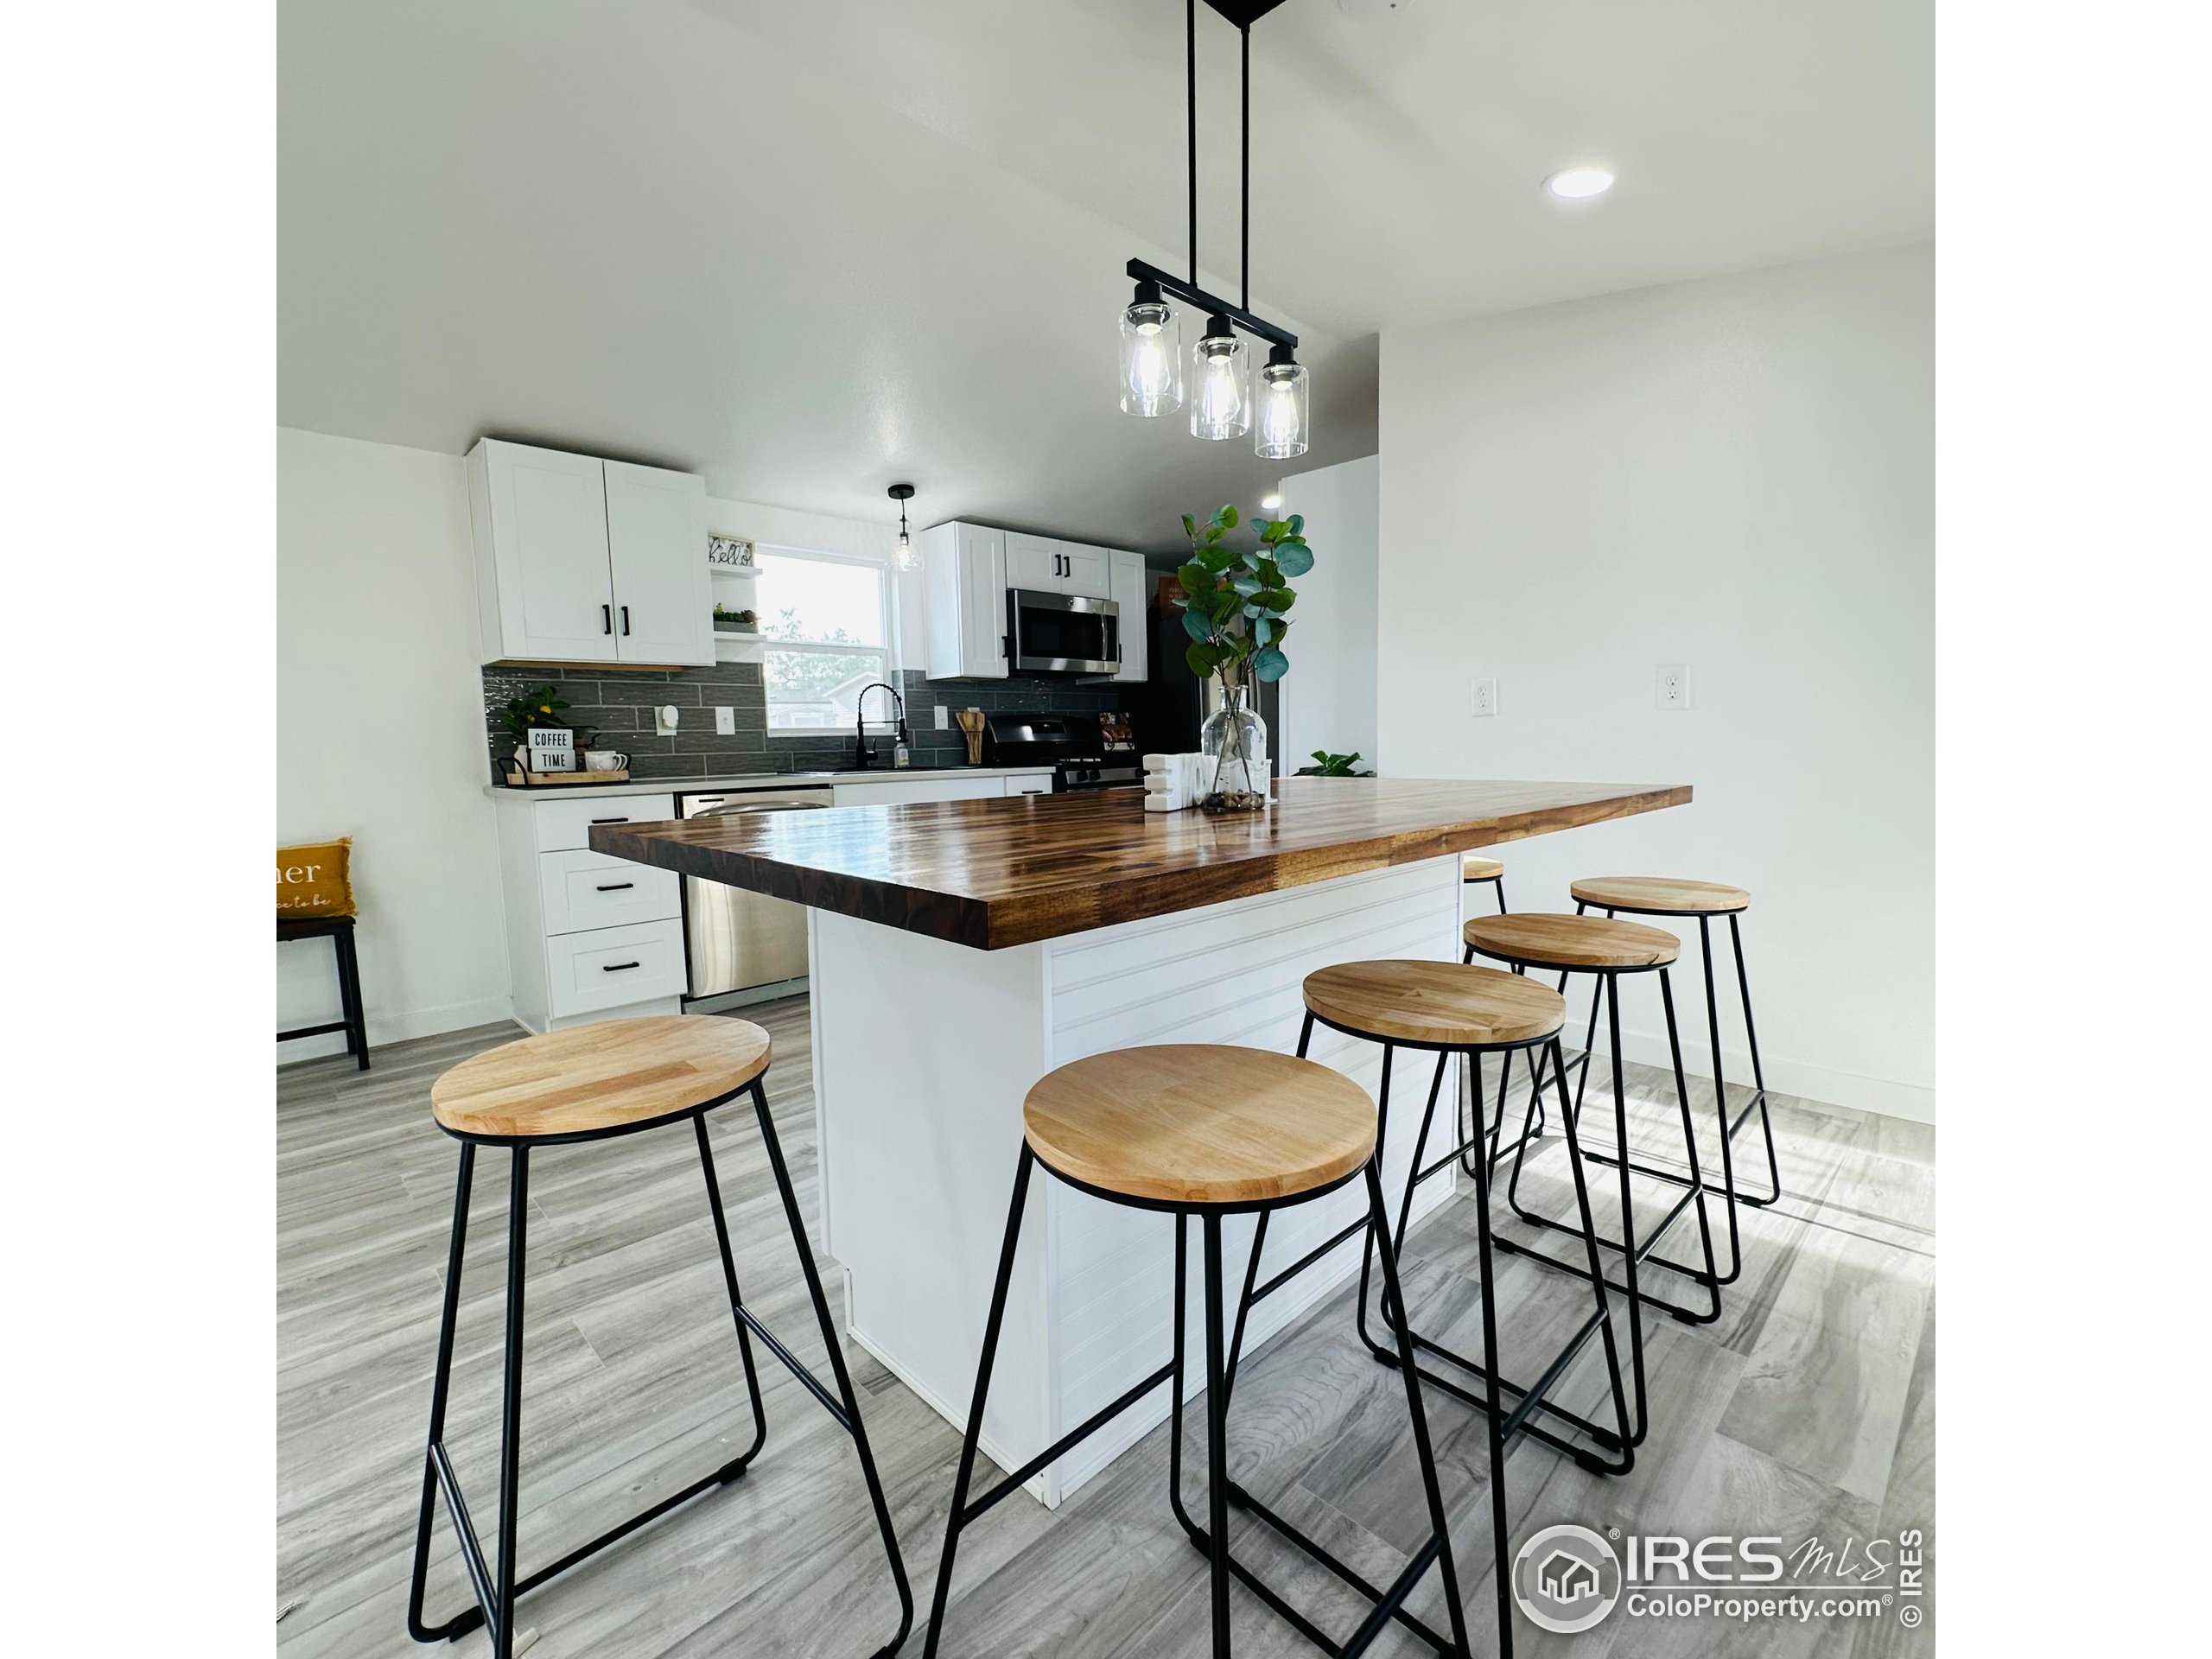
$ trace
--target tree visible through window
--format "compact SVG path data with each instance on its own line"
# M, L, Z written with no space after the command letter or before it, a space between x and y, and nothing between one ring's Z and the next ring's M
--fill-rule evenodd
M834 556L763 550L759 555L755 604L761 616L769 728L787 730L852 727L860 692L869 683L891 678L886 574L882 565Z

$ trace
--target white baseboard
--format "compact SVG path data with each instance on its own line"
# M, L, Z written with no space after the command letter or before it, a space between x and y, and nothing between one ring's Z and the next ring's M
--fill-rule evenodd
M1775 1093L1796 1096L1809 1101L1931 1124L1935 1122L1936 1103L1934 1088L1821 1066L1769 1054L1762 1055L1768 1089ZM1649 1033L1624 1029L1624 1055L1633 1061L1666 1070L1671 1065L1664 1032ZM1748 1051L1724 1047L1723 1060L1731 1086L1750 1084L1753 1073ZM1688 1076L1710 1081L1698 1065L1705 1051L1685 1033L1683 1064ZM1578 1037L1572 1017L1569 1023L1571 1039ZM1601 1032L1599 1052L1604 1052Z
M371 1012L365 1024L371 1050L385 1045L489 1024L514 1020L512 1001L505 995L445 1006L395 1013ZM279 1065L346 1053L343 1032L276 1044L276 1062ZM324 1014L303 1016L303 1022L319 1023L340 1017L334 1008Z
M972 1401L962 1402L957 1408L918 1380L857 1328L849 1323L843 1327L847 1337L873 1356L905 1386L963 1434ZM1003 1471L1019 1467L1022 1459L1009 1455L986 1433L978 1436L978 1449ZM1023 1490L1049 1508L1057 1508L1059 1495L1047 1490L1048 1469L1024 1483ZM971 1498L976 1488L995 1484L995 1477L988 1478L979 1471L971 1487ZM847 1309L850 1308L849 1270L847 1271Z

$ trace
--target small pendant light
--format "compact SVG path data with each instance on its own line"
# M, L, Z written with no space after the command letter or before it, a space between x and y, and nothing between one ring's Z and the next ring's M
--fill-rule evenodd
M1209 319L1205 334L1193 350L1192 372L1197 383L1192 404L1191 428L1193 435L1208 440L1227 440L1243 436L1251 428L1248 357L1227 316L1217 315Z
M912 545L908 530L906 503L916 494L916 488L910 483L898 483L888 487L888 496L900 504L899 526L892 559L893 567L899 571L911 571L918 566L918 556Z
M1174 412L1182 404L1183 389L1179 322L1175 311L1166 304L1159 283L1147 280L1137 283L1135 297L1121 318L1121 408L1124 413L1148 418Z
M1262 371L1255 451L1262 459L1283 460L1304 454L1308 448L1307 369L1296 362L1292 348L1278 344L1272 347L1267 366Z

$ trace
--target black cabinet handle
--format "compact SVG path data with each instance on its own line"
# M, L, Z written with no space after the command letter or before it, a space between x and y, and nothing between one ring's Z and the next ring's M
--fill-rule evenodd
M629 890L634 887L634 882L624 882L614 884L603 884L596 887L595 891L601 893L614 891Z
M626 637L630 636L631 631L629 607L625 605L620 607L621 620L621 634Z
M609 973L635 969L640 966L639 961L633 960L624 963L607 965L602 964L602 971Z
M613 631L611 605L602 604L602 633L611 635Z
M595 818L590 821L593 825L625 823L632 821L626 817Z

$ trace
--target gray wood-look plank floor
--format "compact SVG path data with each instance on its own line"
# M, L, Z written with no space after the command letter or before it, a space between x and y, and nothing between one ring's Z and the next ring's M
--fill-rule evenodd
M1653 1431L1630 1476L1605 1480L1535 1443L1517 1445L1506 1469L1514 1536L1565 1520L1636 1532L1866 1539L1933 1525L1933 1131L1776 1096L1784 1201L1741 1213L1745 1269L1713 1325L1655 1319L1648 1347ZM429 1118L429 1085L445 1067L518 1033L501 1026L380 1048L367 1075L340 1058L283 1067L278 1078L278 1638L290 1659L415 1652L404 1620L456 1153ZM520 1552L525 1571L709 1470L749 1439L750 1418L691 1135L672 1131L533 1155ZM518 1620L544 1659L868 1655L894 1629L897 1607L849 1440L764 1353L768 1445L742 1482L704 1497L525 1599ZM1207 1573L1166 1510L1165 1427L1053 1513L1017 1497L964 1535L943 1649L946 1656L1052 1654L1061 1659L1205 1654ZM1426 1527L1400 1383L1357 1343L1347 1288L1248 1360L1230 1421L1232 1469L1243 1483L1377 1580L1391 1576ZM480 1159L465 1272L448 1440L487 1546L495 1524L506 1160ZM1522 1654L1880 1656L1932 1652L1932 1621L1909 1630L1892 1618L1789 1624L1630 1620L1621 1611L1573 1638L1518 1625ZM847 1350L918 1599L918 1655L959 1437L862 1351ZM828 1373L750 1111L726 1109L711 1129L747 1300L818 1371ZM1476 1652L1496 1651L1485 1440L1478 1417L1432 1392L1429 1407ZM1408 1242L1408 1298L1431 1335L1478 1351L1473 1208L1465 1191ZM810 1222L815 1174L806 1007L803 999L753 1011L777 1043L769 1096ZM1509 1374L1529 1377L1580 1306L1573 1281L1507 1257L1497 1274ZM1348 1632L1363 1605L1255 1522L1231 1520L1238 1554L1328 1628ZM1639 1149L1680 1152L1665 1079L1630 1067L1629 1090ZM1241 1586L1233 1592L1239 1655L1306 1655L1313 1650ZM1556 1135L1531 1160L1521 1192L1542 1214L1572 1213ZM442 1512L430 1580L434 1620L466 1605L467 1587ZM1595 1415L1605 1393L1594 1343L1557 1397ZM1203 1471L1203 1412L1190 1410L1188 1458ZM1433 1573L1412 1605L1442 1624ZM1372 1651L1429 1651L1395 1629ZM480 1631L454 1647L460 1659L488 1651ZM1618 1220L1600 1180L1599 1225Z

